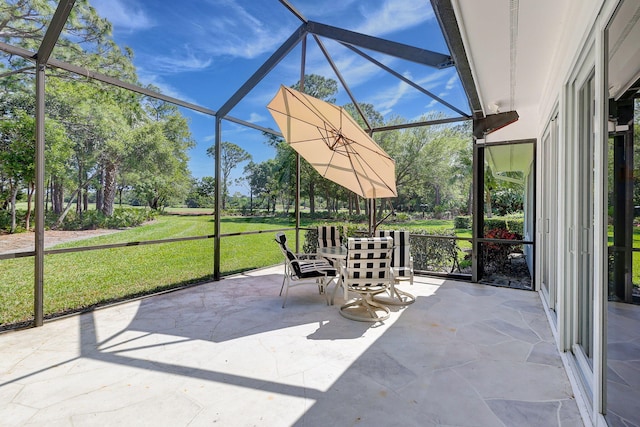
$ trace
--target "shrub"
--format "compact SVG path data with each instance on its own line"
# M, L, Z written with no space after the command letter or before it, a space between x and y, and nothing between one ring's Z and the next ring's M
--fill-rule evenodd
M349 237L357 237L365 235L368 231L360 225L351 223L334 223L325 225L332 225L337 227L342 241L346 244L346 239ZM313 253L317 252L317 243L318 237L317 228L315 228L306 231L302 250L306 253Z
M507 223L505 219L503 218L485 218L484 222L484 226L485 234L488 230L497 229L502 229L507 230Z
M483 252L485 264L493 266L502 269L509 260L509 254L522 245L516 244L515 245L504 243L483 243ZM494 228L485 233L485 238L491 239L514 240L520 240L521 236L515 233L510 232L502 228Z
M111 216L104 215L101 211L93 210L85 211L79 214L74 211L70 211L66 216L59 228L63 230L85 230L101 228L106 228L111 229L133 227L153 219L158 215L157 211L147 209L131 208L116 208ZM54 225L58 219L59 215L52 212L48 212L45 221L46 225L50 227Z
M505 215L523 210L523 192L510 188L495 191L492 197L492 210L499 215Z
M470 229L471 227L471 217L469 216L456 216L454 220L454 228L457 229Z
M318 233L316 228L306 231L305 235L305 239L303 245L303 249L302 247L304 253L313 253L317 252L317 246Z
M8 233L11 229L11 214L9 210L0 210L0 230ZM25 223L27 211L23 209L16 209L16 228L15 233L25 232ZM35 222L35 214L32 212L30 220L30 229L33 229Z
M459 250L454 230L446 229L432 231L422 230L412 233L410 240L411 252L414 259L414 269L428 271L440 271L453 272L457 267L459 271L458 256Z
M396 215L394 222L406 222L410 220L411 218L409 214L404 212L397 212Z
M508 231L509 231L516 234L520 236L524 236L524 219L522 218L515 218L511 219L507 219L507 227Z

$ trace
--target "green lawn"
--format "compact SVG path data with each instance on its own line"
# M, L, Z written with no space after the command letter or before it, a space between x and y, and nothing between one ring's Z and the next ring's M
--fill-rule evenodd
M211 280L213 269L213 238L189 241L147 245L139 245L92 251L47 255L45 259L44 308L46 317L188 284ZM197 215L165 215L148 224L112 234L59 245L55 248L83 247L97 245L138 242L193 236L214 235L214 222L210 215ZM0 285L0 325L32 320L33 306L34 258L0 260L0 269L3 273ZM261 234L223 237L221 241L221 273L225 275L280 263L282 255L273 242L273 232ZM221 221L221 234L294 227L294 221L290 218L224 217ZM415 221L403 228L412 230L452 228L452 221ZM326 221L303 221L301 227L313 227ZM289 231L289 238L292 242L296 232Z
M147 245L136 245L110 249L51 255L45 256L45 315L50 316L188 284L203 282L211 279L213 270L213 238L189 241ZM193 236L214 235L214 223L211 215L165 215L148 224L112 234L64 244L55 248L60 248L136 242ZM34 258L0 260L2 279L0 283L0 325L28 321L33 315ZM275 245L272 231L261 234L223 237L221 241L221 273L225 275L280 263L282 255ZM294 227L294 221L290 218L226 217L221 220L221 234ZM445 220L419 220L408 223L384 225L389 228L405 229L410 231L451 229L454 222ZM640 282L640 254L634 254L634 283ZM304 220L300 226L311 228L327 222L322 220ZM640 230L634 230L634 246L640 247ZM455 230L459 237L471 237L471 230ZM458 241L460 248L470 247L470 242ZM288 231L289 240L293 242L295 231Z
M191 283L203 282L210 279L213 271L213 238L189 241L136 246L81 252L49 255L45 257L44 309L46 316L56 314ZM181 237L211 235L214 231L212 218L207 216L162 216L152 223L112 234L56 246L56 248L76 247ZM28 320L33 317L33 258L0 260L2 279L0 283L0 325ZM225 237L221 242L221 274L227 274L280 263L282 255L273 242L272 233ZM253 223L242 220L226 219L222 222L222 233L229 233L251 230L278 228L280 224Z
M638 286L640 283L640 252L634 252L633 255L632 279L634 286ZM633 248L636 249L640 248L640 227L633 226ZM613 245L613 226L609 225L608 228L608 245L611 246Z

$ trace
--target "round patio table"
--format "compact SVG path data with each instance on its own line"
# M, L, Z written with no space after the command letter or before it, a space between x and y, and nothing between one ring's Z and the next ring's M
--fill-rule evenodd
M343 246L329 246L327 247L318 247L317 254L332 261L332 262L338 273L338 279L336 284L336 288L342 285L343 289L345 302L348 298L348 292L346 288L342 284L340 269L340 260L346 260L347 256L347 248ZM333 297L335 294L335 290L332 296L331 303L333 306Z

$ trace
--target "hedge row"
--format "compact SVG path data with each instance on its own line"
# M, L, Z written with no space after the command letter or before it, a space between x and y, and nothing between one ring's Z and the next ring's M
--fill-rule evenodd
M521 217L495 217L493 218L485 218L484 225L485 232L489 230L499 229L503 229L523 237L524 223L524 219ZM454 229L470 229L472 224L470 216L459 216L454 219Z

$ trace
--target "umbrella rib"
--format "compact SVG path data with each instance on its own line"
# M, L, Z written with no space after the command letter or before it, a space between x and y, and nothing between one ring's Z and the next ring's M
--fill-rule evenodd
M294 98L298 99L299 102L310 111L312 112L319 118L327 124L331 126L331 121L320 111L311 104L309 102L306 98L301 97L294 93L288 91ZM339 108L328 103L327 104L330 108Z
M357 151L352 148L350 143L348 147L354 155L352 156L348 156L354 172L358 178L358 183L364 195L364 187L362 187L361 180L367 181L374 186L374 184L382 185L386 187L390 190L392 189L384 182L381 176L377 173L375 168L368 163L362 156L357 155ZM365 166L379 179L374 181L369 174L364 173ZM355 160L358 160L358 165L361 169L356 169L355 164Z
M316 140L321 140L325 142L329 137L327 129L323 129L318 126L310 121L301 119L296 117L293 117L287 114L277 110L271 109L274 113L282 114L285 118L302 123L308 125L317 129L320 137L315 138L311 138L306 140L288 141L291 144L303 142L308 142Z
M268 107L281 128L288 143L299 153L324 177L366 198L389 197L398 195L395 189L395 162L361 127L343 108L281 85L281 90Z
M364 170L363 164L367 166L379 180L374 181L369 175L365 174L359 174L355 167L353 169L357 176L361 176L365 179L371 183L376 183L374 184L382 185L392 191L390 187L378 173L375 168L370 165L367 161L362 158L362 156L349 156L350 162L353 165L352 157L354 157L361 161L360 164L361 170ZM353 153L358 153L351 147L349 147ZM360 146L362 146L361 144L355 143ZM391 159L390 157L386 156L387 158ZM358 180L359 184L361 182ZM359 186L362 188L362 185Z

